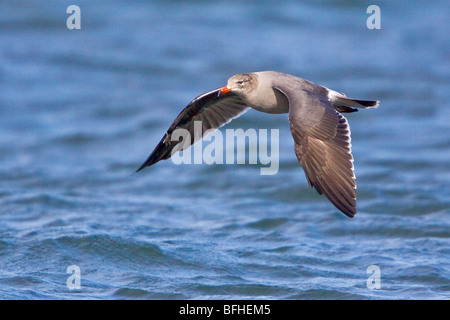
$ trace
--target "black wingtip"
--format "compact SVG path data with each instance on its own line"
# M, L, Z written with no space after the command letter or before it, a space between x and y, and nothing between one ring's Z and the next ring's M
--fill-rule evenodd
M135 173L136 173L142 170L146 167L150 166L162 160L168 159L170 156L171 149L166 143L166 134L161 140L159 143L150 155L141 166L137 169Z
M349 211L344 211L340 210L349 218L354 218L354 217L356 214L356 208L355 210Z
M157 148L160 146L158 144L158 146L151 154L146 160L136 171L136 173L142 170L146 167L151 166L162 160L166 159L168 157L165 157L165 153L161 153L161 148Z
M147 157L147 160L134 172L136 173L144 169L145 167L150 166L154 164L160 160L156 161L154 160L153 153L152 153L148 159Z
M136 173L142 170L146 167L147 167L147 161L143 163L135 172Z

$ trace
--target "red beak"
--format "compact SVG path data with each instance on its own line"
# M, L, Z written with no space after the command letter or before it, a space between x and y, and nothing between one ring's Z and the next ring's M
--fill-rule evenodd
M231 91L231 89L226 86L225 86L221 88L220 89L219 96L225 95L227 93Z

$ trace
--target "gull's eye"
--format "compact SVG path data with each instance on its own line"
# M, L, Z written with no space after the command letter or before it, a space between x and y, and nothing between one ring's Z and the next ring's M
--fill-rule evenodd
M244 82L244 80L239 80L238 79L237 84L243 84Z

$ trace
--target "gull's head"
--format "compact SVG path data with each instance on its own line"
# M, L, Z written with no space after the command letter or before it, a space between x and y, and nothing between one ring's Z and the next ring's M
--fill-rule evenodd
M247 73L245 74L239 74L235 75L228 79L228 84L220 89L221 94L225 94L229 92L232 92L237 94L241 94L245 95L256 88L257 84L257 75L253 73Z

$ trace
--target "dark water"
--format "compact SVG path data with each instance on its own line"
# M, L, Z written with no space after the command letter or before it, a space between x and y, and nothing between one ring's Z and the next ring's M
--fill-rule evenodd
M35 1L1 0L0 13L0 298L7 299L314 299L450 299L450 92L449 6L447 1L377 1L381 9L381 30L369 30L366 26L368 1L286 1L282 6L268 1L231 2L217 1ZM379 108L349 115L358 188L358 214L352 220L337 211L327 200L310 189L295 156L286 115L273 116L251 111L229 124L228 128L280 128L280 169L277 175L261 176L257 165L175 165L168 160L137 174L132 174L148 155L180 110L196 95L223 85L228 77L239 72L273 70L294 74L355 97L382 100ZM73 3L81 7L81 30L66 29L67 7ZM77 265L81 272L81 289L69 290L67 266ZM381 286L378 290L368 290L368 266L379 266Z

